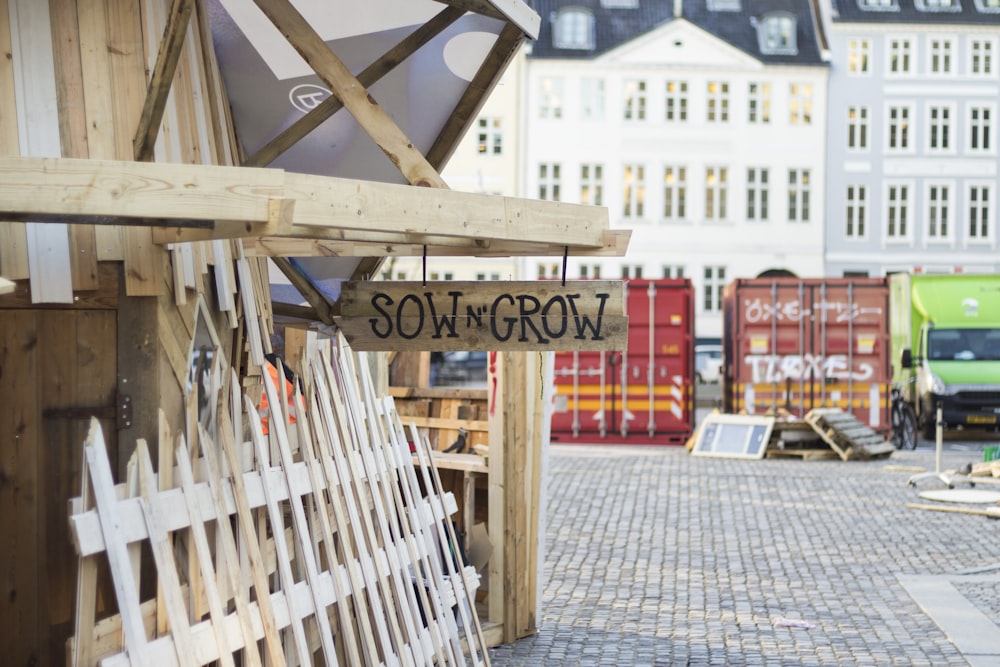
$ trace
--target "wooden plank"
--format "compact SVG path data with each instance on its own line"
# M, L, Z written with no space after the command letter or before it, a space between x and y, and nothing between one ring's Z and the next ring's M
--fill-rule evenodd
M154 147L167 100L187 31L189 20L195 4L194 0L172 0L168 20L159 47L159 53L149 83L147 92L133 142L135 160L146 161L152 159Z
M572 281L563 285L560 281L504 282L365 282L346 282L341 287L340 314L336 322L356 350L621 350L627 347L627 317L624 311L624 290L622 281Z
M400 42L357 75L358 82L366 89L375 83L462 16L466 11L451 7L447 7L407 36ZM247 166L265 167L338 111L343 108L343 104L337 96L331 95L242 163Z
M19 151L16 98L14 83L14 58L0 58L0 155L17 155ZM4 222L0 224L0 275L11 280L19 280L28 278L30 274L28 263L26 228L24 223ZM0 21L0 54L12 53L10 26L9 20ZM0 17L9 17L8 0L0 0Z
M367 89L355 77L347 66L334 54L323 40L288 0L254 0L257 5L340 100L358 123L400 171L410 184L446 189L447 185L391 117L375 100Z
M488 432L489 428L489 421L475 421L452 418L422 417L415 416L409 416L405 418L406 423L412 423L420 428L451 429L453 434L455 429L464 428L468 431ZM450 445L453 440L442 441L437 444L446 446Z

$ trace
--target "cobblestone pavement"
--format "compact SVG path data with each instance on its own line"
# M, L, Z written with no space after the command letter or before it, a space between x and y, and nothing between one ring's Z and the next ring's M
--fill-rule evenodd
M911 596L898 576L955 575L955 585L976 609L993 613L986 626L994 629L1000 588L1000 523L982 516L906 509L922 490L945 487L933 479L908 486L915 468L935 469L934 450L925 444L915 452L896 452L888 459L868 462L808 461L797 459L741 460L690 456L682 447L552 445L549 450L542 598L538 634L489 651L493 667L548 665L760 665L764 666L835 665L1000 665L1000 652L970 657ZM950 469L981 459L981 445L947 447L943 468ZM962 584L961 576L976 573L975 584Z

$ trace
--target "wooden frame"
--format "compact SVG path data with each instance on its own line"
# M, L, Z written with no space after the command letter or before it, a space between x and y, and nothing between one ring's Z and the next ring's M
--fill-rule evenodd
M697 456L760 459L764 457L775 420L774 416L711 414L705 418L700 427L691 453Z

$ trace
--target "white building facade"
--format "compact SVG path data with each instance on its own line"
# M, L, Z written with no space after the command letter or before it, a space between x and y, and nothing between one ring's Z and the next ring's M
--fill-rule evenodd
M828 26L833 61L830 82L828 192L827 270L830 275L882 275L899 271L922 273L975 273L1000 271L1000 255L997 250L998 100L1000 96L1000 0L833 0Z
M696 289L696 335L704 340L722 336L722 290L731 280L769 272L811 277L823 275L824 254L826 98L828 71L817 13L808 1L727 0L703 1L596 0L565 2L546 0L534 4L543 21L538 40L530 47L524 84L525 134L522 196L607 206L613 227L633 230L628 255L620 258L568 258L567 278L634 278L689 277ZM525 268L526 277L553 277L562 273L562 260L546 257Z

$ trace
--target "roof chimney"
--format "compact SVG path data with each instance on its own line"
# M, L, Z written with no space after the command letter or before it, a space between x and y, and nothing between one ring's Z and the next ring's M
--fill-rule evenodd
M682 8L683 0L674 0L674 18L678 18L682 17Z

